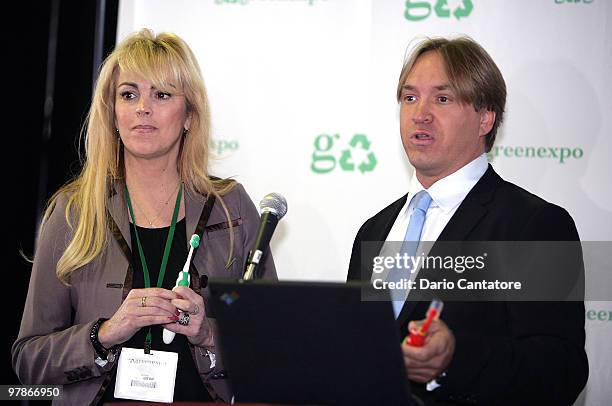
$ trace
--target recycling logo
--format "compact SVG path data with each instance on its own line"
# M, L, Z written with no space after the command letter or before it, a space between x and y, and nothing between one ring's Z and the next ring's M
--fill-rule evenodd
M365 134L354 134L346 148L341 150L338 154L334 154L332 150L336 141L340 139L339 134L330 135L326 134L320 134L315 139L314 145L315 151L312 155L311 169L314 173L321 174L328 173L334 170L338 166L342 171L351 172L359 171L363 174L373 171L377 164L377 159L373 151L371 151L371 143Z
M362 173L369 172L373 170L377 164L377 160L373 152L370 151L370 142L364 134L355 134L349 143L350 149L343 150L339 163L342 170L349 171L355 171L355 164L352 160L352 150L359 148L369 152L367 154L367 160L360 162L357 169Z
M420 21L429 17L432 11L440 18L450 18L451 14L458 20L469 16L473 9L473 4L471 0L463 0L461 4L452 10L449 8L447 0L436 0L435 4L432 6L431 2L426 1L406 0L405 4L406 8L404 14L405 18L410 21Z

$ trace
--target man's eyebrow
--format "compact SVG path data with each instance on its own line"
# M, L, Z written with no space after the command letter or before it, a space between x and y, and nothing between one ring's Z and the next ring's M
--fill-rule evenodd
M451 86L448 84L443 84L432 87L436 90L443 91L452 90ZM417 88L415 86L408 84L402 86L402 90L415 91L417 91Z
M449 84L441 84L443 85L434 86L434 89L441 91L453 90Z

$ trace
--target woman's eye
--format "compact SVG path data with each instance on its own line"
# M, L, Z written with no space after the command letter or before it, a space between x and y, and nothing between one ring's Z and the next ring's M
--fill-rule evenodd
M406 102L412 102L416 100L416 97L413 95L407 95L403 97Z
M439 96L438 99L439 102L443 103L447 103L449 100L450 99L446 96Z
M124 91L120 93L121 98L125 100L130 100L136 97L135 94L131 91Z
M166 100L170 98L171 96L171 94L170 93L162 92L157 92L156 95L157 98L161 100Z

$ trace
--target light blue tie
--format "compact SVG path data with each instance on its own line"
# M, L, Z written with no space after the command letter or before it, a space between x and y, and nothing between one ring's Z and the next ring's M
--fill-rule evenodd
M414 256L420 241L422 231L426 216L426 213L431 203L432 199L426 190L422 190L414 196L411 202L411 206L414 207L404 239L400 253L402 257L406 254L409 256ZM397 319L405 302L407 290L401 289L391 289L391 295L394 313ZM410 279L410 269L394 269L390 272L388 280L394 280L399 281L402 277Z

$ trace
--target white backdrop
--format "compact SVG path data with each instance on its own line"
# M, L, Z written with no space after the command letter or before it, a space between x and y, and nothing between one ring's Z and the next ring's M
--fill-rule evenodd
M345 280L354 235L363 221L406 192L412 171L401 146L395 88L406 50L415 38L430 35L468 34L486 48L503 72L508 88L507 116L490 159L501 176L567 209L575 220L583 241L612 241L612 189L610 184L612 143L612 3L602 0L515 0L511 1L459 0L379 1L357 0L123 0L119 9L118 40L143 27L174 32L184 38L198 55L212 107L213 148L220 158L212 164L213 174L231 176L243 183L256 204L267 192L279 192L287 198L290 210L277 229L272 246L281 279ZM605 405L612 400L612 354L608 347L612 337L612 302L587 302L587 348L591 369L588 388L576 404Z

